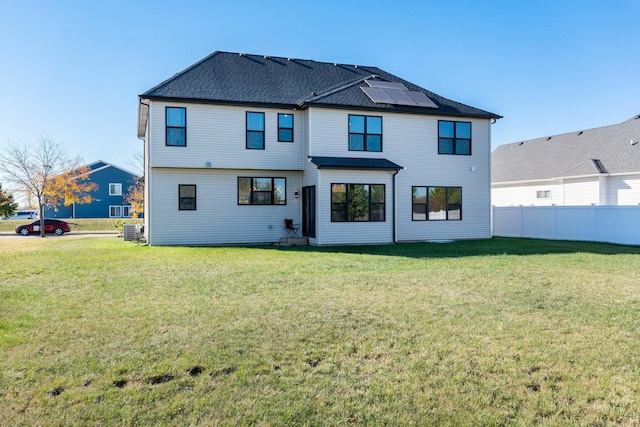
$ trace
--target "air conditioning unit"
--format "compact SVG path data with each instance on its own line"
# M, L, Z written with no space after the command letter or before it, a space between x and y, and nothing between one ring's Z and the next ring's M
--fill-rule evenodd
M140 239L140 225L138 224L124 224L123 233L124 242L125 241L139 241Z

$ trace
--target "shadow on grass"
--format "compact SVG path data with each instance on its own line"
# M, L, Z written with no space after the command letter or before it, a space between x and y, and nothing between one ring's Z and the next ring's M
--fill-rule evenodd
M640 246L629 246L605 243L592 242L531 239L494 237L490 239L457 241L449 243L432 243L428 242L391 244L387 245L337 246L329 246L317 247L313 246L265 247L263 249L292 252L341 253L420 258L449 258L479 256L508 255L536 255L553 254L586 253L605 255L632 254L640 254Z

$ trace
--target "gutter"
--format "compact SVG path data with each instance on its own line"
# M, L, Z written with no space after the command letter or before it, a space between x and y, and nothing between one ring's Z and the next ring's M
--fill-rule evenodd
M618 176L622 175L639 174L636 172L632 172L630 173L617 173L613 174L609 173L604 174L600 173L584 175L566 176L560 176L552 178L537 179L533 179L517 181L505 181L491 182L491 187L498 186L508 186L512 185L533 184L540 184L551 183L571 179L590 178L604 176Z

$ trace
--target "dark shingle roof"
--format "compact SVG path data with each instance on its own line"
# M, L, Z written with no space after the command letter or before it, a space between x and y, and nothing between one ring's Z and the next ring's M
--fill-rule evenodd
M525 141L500 146L492 153L492 183L571 177L607 173L612 174L640 172L640 115L619 124Z
M403 167L386 159L366 158L355 158L333 157L323 157L313 156L308 159L320 169L326 168L329 169L348 169L352 170L356 169L365 170L398 170L403 169Z
M224 104L282 106L289 108L304 108L311 105L321 106L371 109L420 113L497 119L501 116L447 99L375 67L337 64L307 60L223 52L215 52L139 96L148 99L167 99L185 101ZM373 76L383 80L403 83L408 89L421 91L436 104L439 108L413 107L373 103L359 87L367 85L363 81Z

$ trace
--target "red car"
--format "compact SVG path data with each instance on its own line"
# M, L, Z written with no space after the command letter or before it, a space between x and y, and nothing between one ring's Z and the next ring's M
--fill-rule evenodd
M70 232L70 227L68 223L64 221L53 219L44 219L44 225L45 233L54 233L57 235L61 235L66 232ZM16 233L26 236L32 233L39 233L40 229L41 221L37 220L29 224L19 226L15 228Z

